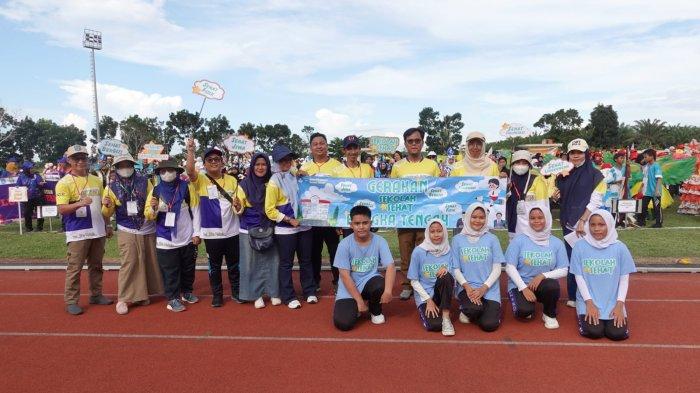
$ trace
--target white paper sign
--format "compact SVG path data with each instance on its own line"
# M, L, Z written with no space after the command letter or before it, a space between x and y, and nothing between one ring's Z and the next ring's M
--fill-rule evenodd
M501 125L500 132L501 136L512 137L521 136L521 137L530 135L533 132L529 128L522 124L518 123L509 123L505 122Z
M41 206L41 213L42 217L54 217L58 216L58 210L57 206L53 205L47 205L45 206Z
M617 203L617 212L620 213L636 213L637 209L637 200L631 199L633 200L618 200Z
M246 137L238 135L232 135L224 140L224 145L230 152L237 153L246 153L254 151L254 142Z
M192 89L193 93L204 97L210 99L218 100L222 100L224 96L225 92L223 88L216 82L205 80L199 80L194 82Z
M128 154L128 146L120 141L113 139L102 139L98 145L98 149L102 154L116 156Z
M391 137L375 136L371 136L370 139L370 148L376 153L392 153L396 151L399 145L400 141L398 137Z
M28 202L28 191L27 187L22 186L20 187L9 187L8 190L9 198L9 202Z
M571 171L573 168L573 164L567 161L562 160L558 159L554 159L549 161L545 166L541 168L540 173L543 175L555 175L564 172Z
M138 159L145 160L156 160L160 161L167 160L170 156L166 154L161 154L165 147L162 145L154 144L145 144L142 150L138 155Z

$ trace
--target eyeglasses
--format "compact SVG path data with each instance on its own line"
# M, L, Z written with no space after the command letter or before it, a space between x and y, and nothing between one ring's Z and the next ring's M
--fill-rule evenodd
M222 158L220 157L208 157L204 160L208 163L218 163L222 162Z
M406 142L406 144L417 145L422 143L424 141L421 139L408 139L404 142Z

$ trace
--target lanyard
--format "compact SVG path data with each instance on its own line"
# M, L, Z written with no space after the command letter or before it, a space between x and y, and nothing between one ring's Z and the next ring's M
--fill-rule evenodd
M79 188L77 184L76 177L71 172L71 176L77 192L78 198L79 201L82 197L82 193L85 189L87 186L89 178L89 174L88 176L86 176L85 184L82 189Z
M170 212L177 196L178 194L180 183L178 182L174 193L170 203L168 205L168 212Z
M329 157L328 160L321 164L319 165L314 159L313 163L316 165L317 169L318 172L316 173L321 173L321 168L326 164L331 161Z
M133 178L132 177L130 187L125 187L126 181L121 181L124 179L120 179L117 183L121 189L123 189L126 195L125 196L130 198L132 201L135 197L137 198L138 197L135 189L134 190L134 185L135 179Z
M350 171L352 175L353 178L358 178L355 174L354 170L346 164L348 163L346 161L345 165ZM362 178L362 166L361 162L358 166L360 170L360 178Z

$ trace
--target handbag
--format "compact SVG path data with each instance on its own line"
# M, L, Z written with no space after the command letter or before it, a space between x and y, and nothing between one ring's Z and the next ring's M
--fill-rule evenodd
M251 248L254 250L261 252L265 251L271 248L274 243L274 227L269 220L265 220L263 225L252 227L248 229L249 241Z

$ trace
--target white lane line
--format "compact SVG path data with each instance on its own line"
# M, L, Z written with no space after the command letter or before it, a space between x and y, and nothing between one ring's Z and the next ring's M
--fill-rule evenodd
M275 342L343 343L362 344L401 344L432 345L438 344L459 345L480 345L538 347L595 347L629 349L679 349L700 350L700 344L669 344L635 343L587 342L561 342L494 340L458 340L446 339L442 340L432 339L404 339L354 338L316 337L284 337L262 336L228 336L194 335L144 334L89 333L30 332L0 332L0 336L9 337L42 337L75 338L120 339L200 340L237 341L243 341L258 342L262 341Z
M645 298L638 299L632 298L626 300L629 302L667 302L690 303L696 303L700 302L700 299L643 299ZM63 296L63 293L53 293L31 292L22 293L24 292L0 292L0 297L5 296L16 297L29 296ZM203 298L207 298L212 297L212 295L206 294L197 294L198 297ZM110 293L105 293L104 296L112 297L116 297L118 294ZM322 295L318 298L335 298L335 296L329 295ZM91 296L88 294L81 294L80 297L86 297ZM509 300L509 297L502 297L501 300ZM561 304L567 300L560 300ZM393 299L398 299L398 296L394 296Z

